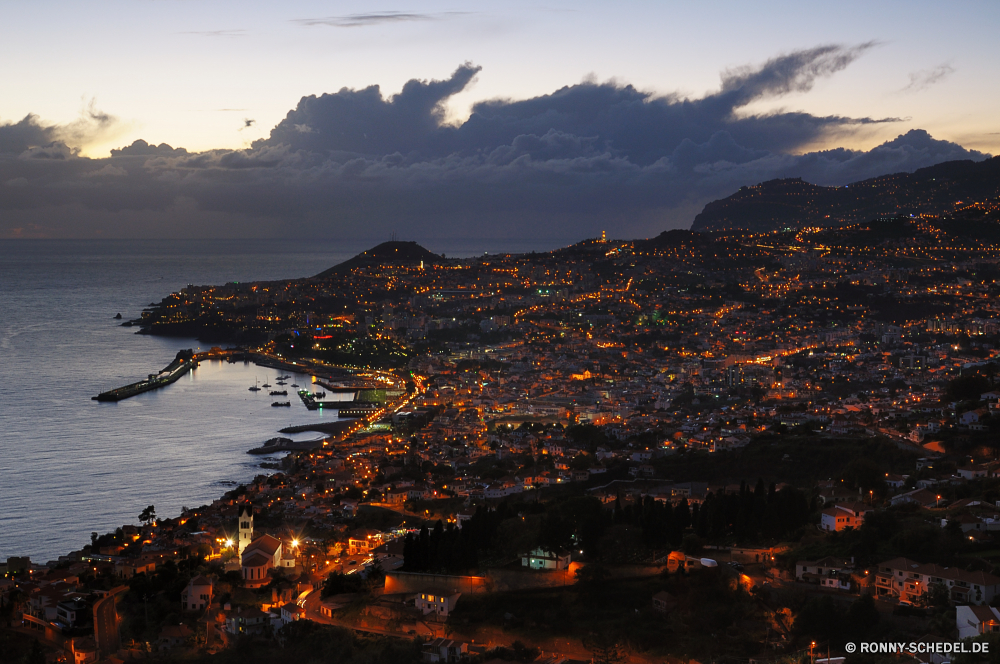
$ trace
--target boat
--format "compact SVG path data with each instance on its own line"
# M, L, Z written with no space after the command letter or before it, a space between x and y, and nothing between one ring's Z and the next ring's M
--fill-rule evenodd
M291 407L291 403L289 402L274 402L270 405L273 407Z
M292 376L288 375L277 376L277 380L286 380L290 378Z
M266 388L270 388L271 386L270 384L266 383L265 383L261 385L263 386L261 387Z
M287 392L286 390L282 390L280 391L270 391L269 394L271 396L287 396Z
M300 387L299 386L298 384L293 383L291 386L291 387L296 388Z
M262 388L257 385L257 382L255 378L255 385L248 388L249 391L260 391Z

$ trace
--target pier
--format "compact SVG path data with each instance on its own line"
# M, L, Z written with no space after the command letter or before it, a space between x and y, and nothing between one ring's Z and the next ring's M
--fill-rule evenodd
M195 368L198 364L197 356L191 350L179 352L176 358L166 367L157 374L149 374L147 379L109 390L91 398L93 400L104 402L115 402L174 383L182 376Z
M294 441L290 439L282 437L278 437L267 440L262 446L250 450L246 453L253 455L264 455L284 451L307 451L321 448L326 444L327 440L323 438L307 441Z

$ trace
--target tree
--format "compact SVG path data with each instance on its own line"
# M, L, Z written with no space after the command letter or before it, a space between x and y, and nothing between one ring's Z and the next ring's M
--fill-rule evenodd
M948 588L942 583L931 583L924 594L920 598L924 606L935 608L946 608L950 606L950 598Z
M35 639L29 652L26 656L24 660L26 664L46 664L46 658L39 641Z
M375 588L383 585L386 575L380 559L376 555L367 570L366 577L369 587Z
M358 575L347 575L340 573L335 572L330 573L321 591L321 597L325 598L333 595L364 592L365 588L364 580Z
M152 522L156 520L155 508L154 505L149 505L141 512L138 518L139 521L147 525Z
M847 613L847 626L850 637L856 640L864 640L870 636L873 628L878 624L880 617L873 598L870 594L863 594L851 604Z
M592 655L593 664L619 664L626 661L627 656L621 643L614 637L606 633L602 633L584 639L583 645Z

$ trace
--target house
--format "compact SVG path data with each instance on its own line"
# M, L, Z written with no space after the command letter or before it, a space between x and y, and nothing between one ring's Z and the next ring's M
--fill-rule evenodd
M432 593L420 593L415 600L415 606L425 615L433 614L443 619L447 617L454 607L462 593L455 593L448 595L440 595Z
M956 623L959 639L969 638L984 634L1000 632L1000 611L994 607L986 606L956 606Z
M458 661L468 656L469 652L468 647L468 643L444 638L438 638L423 644L422 651L422 661L431 663L442 662L449 663Z
M408 492L406 488L392 488L385 492L385 493L383 502L394 505L402 505L408 500Z
M56 603L56 621L67 627L77 627L84 623L90 622L91 606L80 597L72 597Z
M277 538L270 535L264 534L254 540L244 548L241 558L241 568L243 577L249 587L265 585L269 582L269 570L280 566L282 555L282 542Z
M82 638L72 638L68 640L66 644L67 648L73 656L72 661L76 664L88 664L91 662L95 662L99 659L100 653L94 640L88 637Z
M297 620L304 619L306 614L305 609L294 602L289 602L282 605L279 611L282 624L287 624Z
M828 531L841 531L847 528L856 528L861 525L868 514L874 511L873 507L857 502L840 502L821 511L821 529Z
M553 569L558 570L567 568L571 561L571 553L562 550L552 551L539 547L530 552L522 555L522 566L537 570L546 569Z
M989 412L989 408L981 408L963 412L960 418L960 422L966 426L979 423L981 419L988 416Z
M859 496L859 492L850 490L839 486L821 488L818 498L821 504L825 506L836 503L843 502L852 502L857 500Z
M166 650L185 645L188 640L195 634L187 625L180 624L178 625L165 625L161 631L157 643L159 650Z
M665 591L661 591L653 595L652 599L653 609L661 613L667 614L675 608L677 604L677 602L673 595Z
M832 572L836 573L848 571L854 568L853 560L845 560L832 557L827 557L813 561L804 560L796 562L796 580L815 583L818 583L820 578L827 576Z
M190 580L186 588L182 591L181 598L182 610L187 611L198 611L210 608L213 594L213 581L202 575L198 575Z
M383 534L377 530L369 529L359 529L350 534L348 541L348 555L367 557L383 542Z
M333 613L346 607L357 600L362 596L358 593L345 593L331 596L321 601L320 606L320 614L328 618L332 618Z
M982 571L968 571L958 568L948 568L933 564L923 564L904 558L898 558L878 564L875 587L877 596L895 598L904 601L917 602L933 585L940 585L946 589L952 601L979 605L988 604L1000 593L1000 578Z
M906 503L915 503L925 508L933 508L939 506L942 502L940 496L929 490L922 488L892 497L889 501L893 506Z
M891 474L887 473L885 477L885 482L887 486L893 489L899 489L903 487L909 475Z
M974 464L963 466L958 468L958 474L962 477L968 480L987 477L989 473L989 470L986 466Z
M132 560L127 561L120 561L115 564L115 575L121 579L129 579L136 575L141 573L150 574L155 570L155 562L148 560L142 560L138 561Z
M456 515L456 520L459 528L463 527L464 524L471 520L474 515L476 511L476 507L471 507L459 511Z
M262 634L270 621L270 614L264 612L256 608L243 609L239 608L234 611L228 611L225 620L225 631L231 635L244 634Z

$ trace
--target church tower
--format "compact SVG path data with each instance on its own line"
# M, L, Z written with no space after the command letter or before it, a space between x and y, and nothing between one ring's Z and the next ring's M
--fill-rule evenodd
M251 504L241 504L238 513L239 524L238 547L238 552L241 557L246 547L251 543L253 532L253 509Z

